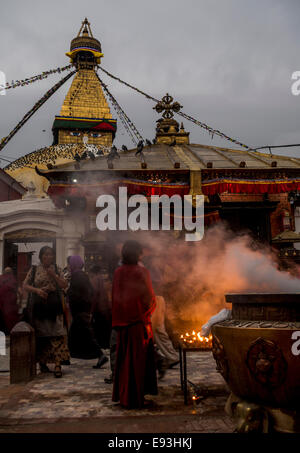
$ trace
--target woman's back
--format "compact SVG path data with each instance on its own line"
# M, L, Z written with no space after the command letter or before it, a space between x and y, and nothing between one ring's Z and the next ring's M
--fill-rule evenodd
M114 274L112 298L112 320L113 326L122 326L141 321L146 321L147 316L149 316L154 307L155 297L152 287L149 272L143 267L139 265L123 265L116 270Z
M88 276L85 272L80 270L72 274L71 278L68 292L68 296L70 308L73 316L78 313L90 313L91 311L93 290Z

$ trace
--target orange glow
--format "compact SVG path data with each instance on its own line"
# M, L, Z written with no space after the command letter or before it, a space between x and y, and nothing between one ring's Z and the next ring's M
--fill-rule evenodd
M208 335L210 336L208 337L201 336L200 332L195 333L197 331L193 330L191 335L189 332L180 335L180 339L183 343L187 343L192 345L196 347L202 347L205 349L211 349L212 345L212 335Z

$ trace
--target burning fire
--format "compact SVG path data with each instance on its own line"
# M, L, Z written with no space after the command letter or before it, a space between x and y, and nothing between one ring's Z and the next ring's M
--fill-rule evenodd
M181 335L180 338L181 342L186 343L188 347L190 345L196 347L203 347L203 349L211 349L212 347L212 335L209 335L209 337L205 337L200 335L200 332L195 332L197 331L193 330L192 333L186 332L187 333Z

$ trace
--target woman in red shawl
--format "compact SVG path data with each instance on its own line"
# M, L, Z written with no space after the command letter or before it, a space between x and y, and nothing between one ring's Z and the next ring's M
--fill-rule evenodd
M13 327L17 323L19 319L17 301L17 282L15 277L11 268L6 268L3 275L0 276L0 331L4 331L4 333L8 335Z
M157 394L156 370L154 356L153 336L150 316L155 307L155 298L148 270L137 264L143 248L137 241L127 241L124 245L122 251L122 264L114 273L112 296L112 327L118 331L116 364L112 399L126 408L140 408L144 406L144 394Z

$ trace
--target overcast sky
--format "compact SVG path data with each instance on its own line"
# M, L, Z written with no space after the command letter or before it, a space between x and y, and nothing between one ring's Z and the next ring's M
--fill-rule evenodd
M32 76L46 70L68 64L69 60L65 55L72 38L76 36L84 18L88 16L94 36L100 40L104 57L100 63L105 69L159 99L168 92L183 105L183 111L215 128L253 147L280 144L300 143L300 97L291 94L291 74L300 69L300 0L294 0L130 0L103 1L99 0L39 0L12 0L1 3L0 28L0 70L4 71L8 82ZM52 123L60 108L71 82L69 81L36 113L1 152L0 157L11 160L52 143ZM28 86L8 90L6 96L0 96L0 137L5 136L42 95L63 76L57 74ZM155 121L160 117L152 108L154 103L103 75L103 79L127 114L145 138L155 138ZM190 142L223 146L232 146L228 141L210 138L206 132L184 120L185 129L191 132ZM124 144L132 148L132 142L118 121L117 146ZM281 152L300 157L300 147ZM113 119L117 115L112 109Z

